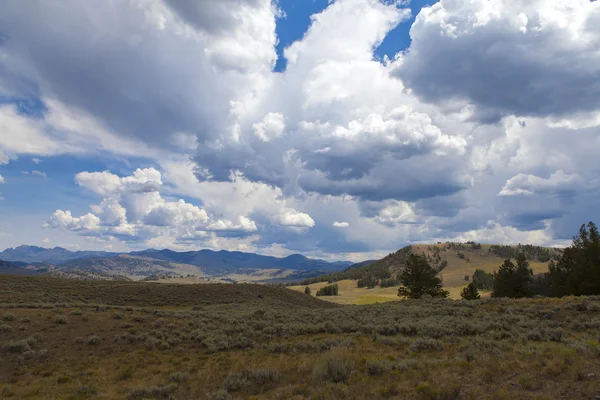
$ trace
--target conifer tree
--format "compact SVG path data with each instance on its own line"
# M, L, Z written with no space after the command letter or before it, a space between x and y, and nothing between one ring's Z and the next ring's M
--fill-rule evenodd
M583 295L596 295L600 294L600 234L597 227L592 221L586 225L582 225L578 235L573 238L573 242L571 246L565 249L561 257L556 263L551 262L549 268L549 274L552 284L553 295L557 296L572 295L578 296Z
M480 299L480 295L476 287L473 282L470 282L461 292L461 298L467 300L476 300Z
M399 276L399 279L402 285L398 291L398 296L416 299L423 297L425 295L429 295L433 297L448 297L449 292L442 289L442 280L437 276L438 272L429 265L426 258L420 255L411 254L407 259L406 266Z

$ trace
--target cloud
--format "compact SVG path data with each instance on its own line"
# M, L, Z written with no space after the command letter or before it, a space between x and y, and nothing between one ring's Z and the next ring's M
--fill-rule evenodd
M41 163L41 160L38 158L32 158L32 163L33 161L36 165L37 164Z
M533 175L519 174L508 180L498 195L505 196L523 195L546 194L551 194L566 195L573 194L584 187L585 183L579 174L567 174L559 170L546 179Z
M34 170L30 172L32 173L31 174L36 176L45 177L47 176L45 172Z
M267 142L280 136L281 136L284 131L285 127L284 115L277 113L268 113L265 117L262 122L253 125L254 133L261 141Z
M339 222L335 221L332 225L332 227L337 228L347 228L351 225L347 222Z
M600 31L600 3L587 0L570 0L562 1L544 0L526 1L500 0L492 3L485 0L443 0L421 11L410 31L412 43L407 53L399 57L395 75L424 100L434 103L444 103L450 99L465 100L473 105L476 119L483 122L494 122L507 115L530 116L566 116L581 112L600 110L600 83L596 77L600 72L600 54L598 50Z
M245 217L239 217L238 222L219 220L208 225L207 230L211 231L240 232L253 232L257 231L257 228L255 222Z
M122 177L106 171L100 172L82 172L76 175L75 182L81 186L104 198L99 204L90 206L92 212L80 217L73 217L70 211L57 210L44 226L77 232L83 235L99 237L103 240L110 240L117 238L127 241L148 243L158 237L169 237L176 241L194 240L199 241L210 239L212 233L245 235L258 230L255 222L248 217L238 216L233 220L211 218L205 209L181 199L173 201L162 197L161 193L163 189L162 174L155 168L136 169L131 175Z
M287 210L276 217L277 223L282 226L302 227L311 228L315 226L315 222L310 215L305 213L294 210Z
M237 2L237 7L225 7L219 2L202 2L202 12L186 13L191 8L197 8L192 2L176 1L118 2L107 8L92 8L89 3L4 3L0 8L0 23L3 35L2 54L3 78L10 74L12 82L23 82L22 87L38 89L26 94L60 99L66 108L93 116L99 127L117 132L121 137L169 149L172 135L181 132L192 132L201 137L213 136L221 131L221 122L228 117L230 101L248 96L249 90L263 81L262 74L268 74L275 62L275 22L277 10L266 0L258 2ZM219 20L231 21L222 29L212 29ZM44 14L43 21L36 18L35 13ZM200 20L199 15L212 17ZM71 60L68 65L63 64L65 59Z
M4 184L5 182L5 180L3 176L1 174L0 177L0 184Z
M80 217L73 217L70 211L57 210L50 218L46 225L47 227L71 230L76 232L83 231L87 233L97 231L99 230L100 219L96 216L90 213L88 213Z
M366 0L337 0L313 17L303 37L285 49L286 71L273 73L278 9L270 0L146 0L114 3L111 8L95 8L88 2L7 2L0 4L0 96L15 102L0 104L0 162L41 157L50 168L53 158L73 153L105 162L106 168L77 174L74 182L88 195L98 196L87 214L59 209L47 226L75 232L82 247L89 240L103 248L108 241L118 249L144 246L189 249L198 247L240 249L287 254L293 251L328 258L384 255L405 244L445 239L553 244L571 236L581 222L600 218L595 206L599 192L597 169L599 116L598 53L599 2L542 0L526 1L443 0L422 10L411 30L412 46L391 59L379 60L374 51L382 42L403 47L389 32L410 16L405 2ZM132 170L126 175L109 172L117 159Z
M75 180L78 185L87 189L101 196L123 192L134 193L145 193L158 192L162 186L161 173L154 168L146 168L142 169L138 168L134 172L132 176L124 177L120 177L107 171L90 173L86 171L77 174Z

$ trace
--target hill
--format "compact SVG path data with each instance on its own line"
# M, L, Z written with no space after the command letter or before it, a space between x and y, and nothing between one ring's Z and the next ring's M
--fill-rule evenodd
M59 265L58 269L63 272L84 271L104 276L111 275L123 275L135 280L142 279L152 275L182 276L193 275L204 275L201 268L192 265L182 264L146 257L122 254L117 256L104 258L86 258L73 260Z
M395 279L404 266L407 258L410 254L422 254L428 259L429 263L439 271L445 288L450 291L452 298L459 298L459 292L467 283L466 277L471 278L477 268L491 273L498 269L506 258L514 258L518 252L524 252L535 274L547 272L549 261L561 255L561 249L524 245L509 246L473 243L448 243L424 244L407 246L377 261L365 264L361 263L353 265L342 271L311 278L307 278L295 284L292 288L301 291L308 284L314 293L327 282L341 282L340 296L325 299L344 304L358 304L374 302L395 300L399 283ZM357 288L357 280L369 276L376 280L389 282L390 287L369 289L365 288Z
M0 304L24 304L37 302L52 303L102 304L165 307L183 307L231 304L251 304L269 306L316 308L330 308L336 305L293 291L281 286L250 284L240 284L164 285L153 283L126 281L83 281L42 277L29 277L6 275L0 281Z

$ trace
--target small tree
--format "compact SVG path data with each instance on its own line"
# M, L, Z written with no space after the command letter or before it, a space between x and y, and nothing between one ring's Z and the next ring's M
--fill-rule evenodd
M425 295L429 295L433 297L448 297L449 292L442 289L442 280L437 276L438 272L430 266L425 257L419 255L411 254L407 260L406 266L399 276L399 279L403 286L398 289L398 297L405 297L415 299L423 297Z
M461 292L461 298L465 300L476 300L480 299L480 295L478 291L473 282L470 282Z
M304 292L306 295L310 295L311 294L311 290L310 287L306 286L305 290L304 291Z

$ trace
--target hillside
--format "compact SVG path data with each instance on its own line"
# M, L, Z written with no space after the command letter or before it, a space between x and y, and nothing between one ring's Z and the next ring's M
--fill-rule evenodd
M278 286L250 284L160 285L162 284L127 281L85 281L51 278L53 277L28 277L5 275L0 281L0 304L25 304L34 302L55 303L101 304L165 307L184 307L231 304L252 304L273 307L331 308L336 305Z
M135 280L139 280L152 275L182 276L193 275L200 276L204 275L201 268L192 265L182 264L145 257L123 254L114 257L102 258L88 258L73 260L59 265L58 269L65 272L78 271L85 271L102 275L123 275Z
M405 264L407 257L411 254L421 254L426 256L430 264L439 270L445 288L451 292L451 298L459 298L459 291L467 284L466 277L471 278L477 268L491 273L498 269L506 258L514 258L518 252L524 252L535 274L547 272L549 261L561 254L561 249L524 245L510 246L470 243L419 244L405 247L381 259L366 265L362 264L353 265L345 270L340 272L305 279L290 287L301 292L309 284L313 293L328 282L340 282L340 296L325 299L343 304L360 304L374 302L395 300L399 283L383 288L377 287L370 289L357 287L357 280L369 276L378 280L385 279L394 280Z

